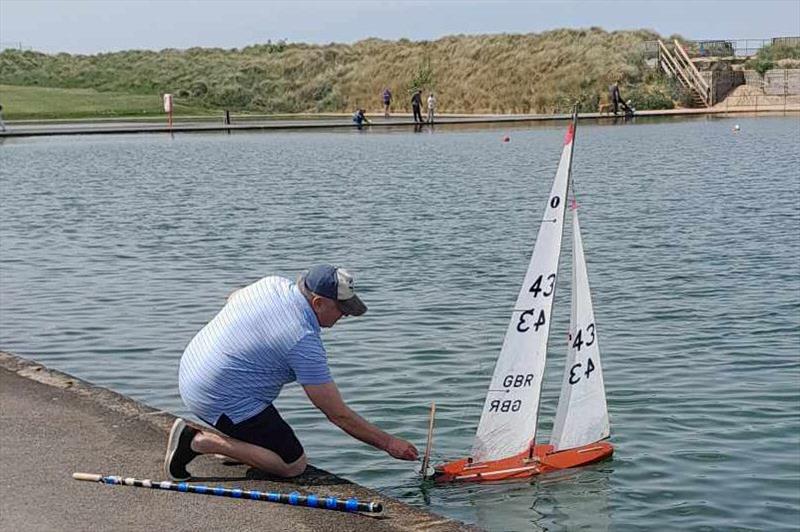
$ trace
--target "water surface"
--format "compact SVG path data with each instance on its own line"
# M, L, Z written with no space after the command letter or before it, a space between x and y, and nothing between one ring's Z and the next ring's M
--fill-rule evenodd
M178 395L176 379L179 355L194 333L215 314L231 291L272 272L290 277L314 262L333 262L351 268L370 311L364 318L347 319L325 334L332 370L346 400L365 417L423 447L430 401L438 403L434 455L437 460L463 457L470 447L493 366L527 264L560 153L564 124L507 129L438 129L434 132L323 132L93 137L6 141L0 148L0 181L3 215L0 225L0 347L181 415L188 414ZM420 487L412 464L397 461L346 436L311 407L296 384L287 388L277 404L297 431L313 463L392 496L492 530L571 529L792 529L800 525L800 128L797 116L579 126L573 166L611 416L615 459L590 467L511 485ZM560 386L569 305L568 284L557 297L539 434L548 437Z

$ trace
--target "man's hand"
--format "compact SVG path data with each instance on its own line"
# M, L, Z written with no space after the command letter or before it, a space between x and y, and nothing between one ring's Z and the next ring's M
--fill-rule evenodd
M418 451L414 445L409 442L399 438L392 437L385 451L393 457L398 459L412 461L416 460L418 456Z

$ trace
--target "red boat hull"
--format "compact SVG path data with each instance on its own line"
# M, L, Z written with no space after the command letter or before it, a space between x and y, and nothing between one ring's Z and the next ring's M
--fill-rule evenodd
M613 453L612 444L602 441L575 448L554 453L552 445L535 445L532 454L527 451L516 456L499 460L479 463L474 463L469 459L463 459L440 465L435 468L434 480L438 482L481 482L519 480L558 470L583 466L609 458Z

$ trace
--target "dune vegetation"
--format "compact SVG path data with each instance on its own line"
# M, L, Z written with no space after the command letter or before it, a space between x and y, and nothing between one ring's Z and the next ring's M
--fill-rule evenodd
M746 62L745 67L753 69L757 71L762 75L768 70L775 68L796 68L800 67L800 45L788 43L777 43L764 46L758 50L757 55Z
M91 55L47 54L31 51L4 50L0 55L0 84L69 89L82 89L138 95L174 94L176 102L193 109L245 111L257 113L349 112L360 106L373 113L381 108L380 94L385 86L394 92L394 111L410 111L409 94L416 88L436 93L439 110L444 113L546 113L567 111L577 101L583 111L595 111L609 84L619 78L623 96L632 100L635 108L670 108L682 97L678 90L645 63L642 43L659 38L658 34L645 30L608 32L598 28L580 30L555 30L538 34L462 35L421 42L368 39L352 44L308 45L270 42L232 50L204 48L128 51Z

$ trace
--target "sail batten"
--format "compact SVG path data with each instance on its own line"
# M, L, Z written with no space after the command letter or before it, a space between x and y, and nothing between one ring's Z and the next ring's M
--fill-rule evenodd
M565 137L563 149L529 265L515 304L485 402L471 454L473 460L479 462L502 459L526 451L535 441L541 388L546 359L552 307L558 276L558 269L567 203L576 120L573 118Z

